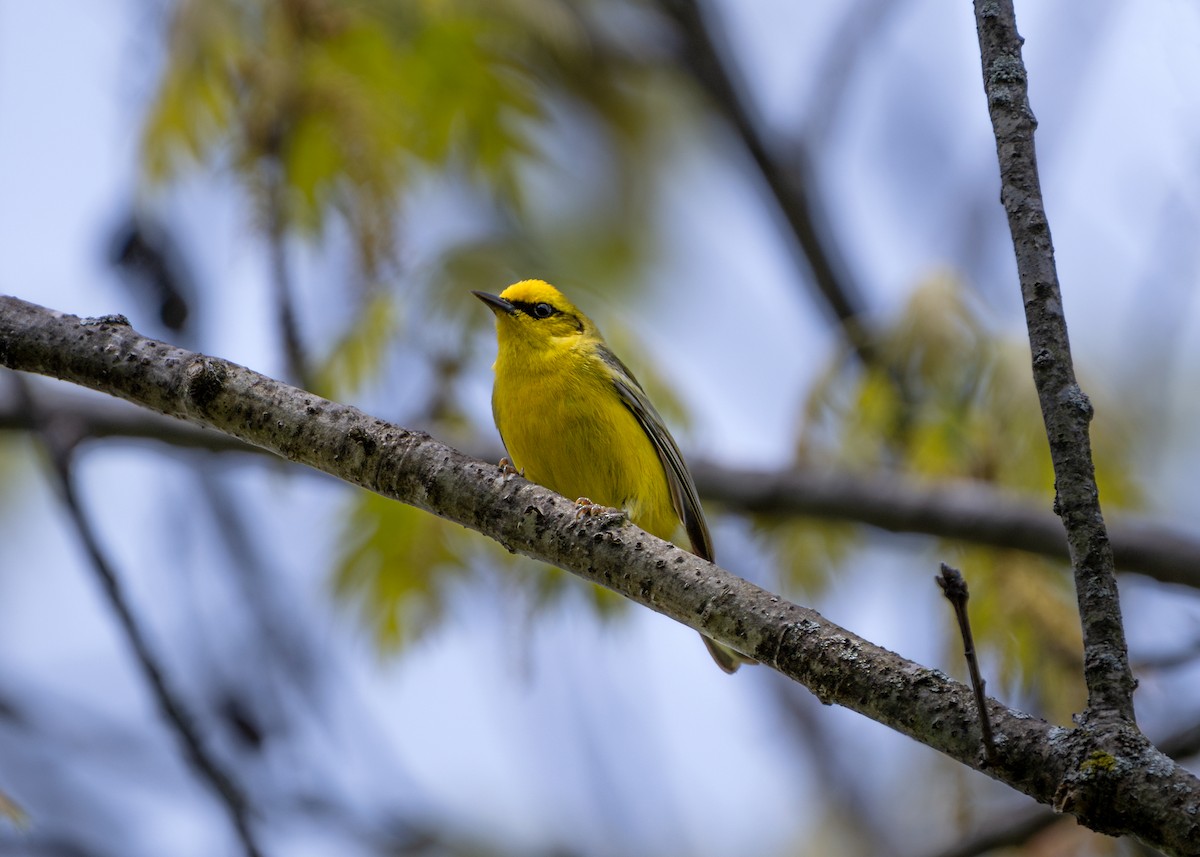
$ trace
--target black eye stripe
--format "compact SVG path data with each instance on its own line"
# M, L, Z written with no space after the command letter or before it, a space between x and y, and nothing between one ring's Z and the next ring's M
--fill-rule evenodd
M561 312L549 303L541 302L511 301L512 305L517 309L535 319L541 320Z

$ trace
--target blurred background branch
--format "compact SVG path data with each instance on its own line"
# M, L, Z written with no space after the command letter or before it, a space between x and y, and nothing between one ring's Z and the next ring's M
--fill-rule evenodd
M702 460L693 460L692 469L703 498L732 513L777 517L799 517L863 524L895 533L916 533L997 548L1020 550L1064 561L1069 555L1059 519L1026 497L999 489L985 481L926 482L887 472L865 474L810 467L771 471L734 468ZM30 383L38 387L39 410L71 425L79 443L96 440L151 440L184 449L213 452L268 453L223 434L203 429L105 397ZM1141 574L1160 582L1200 588L1200 539L1185 530L1147 520L1117 515L1109 527L1118 570ZM0 385L0 431L30 431L36 422L11 385ZM476 457L489 462L503 457L502 448L473 443L465 446Z
M250 822L252 809L241 789L209 749L182 697L174 688L160 659L153 650L145 632L135 615L114 568L105 554L95 531L77 495L72 468L72 458L77 439L74 421L58 422L52 414L44 412L22 377L14 374L9 379L33 424L33 431L42 443L63 504L91 563L91 567L106 597L146 682L151 689L164 721L176 734L188 761L200 778L206 781L227 812L247 857L263 857Z
M660 8L675 21L681 36L683 61L717 111L737 134L783 216L811 277L817 295L839 323L847 345L866 363L874 361L874 347L866 318L866 308L831 231L831 221L821 201L804 139L791 139L786 146L772 146L755 115L748 90L731 59L729 46L719 44L719 29L710 22L711 10L703 9L702 0L659 0Z

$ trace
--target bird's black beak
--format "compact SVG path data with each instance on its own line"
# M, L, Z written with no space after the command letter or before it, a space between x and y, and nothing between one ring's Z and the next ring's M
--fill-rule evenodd
M498 314L503 313L508 314L512 314L516 312L516 308L511 302L496 295L480 291L473 290L471 293L485 303L494 313Z

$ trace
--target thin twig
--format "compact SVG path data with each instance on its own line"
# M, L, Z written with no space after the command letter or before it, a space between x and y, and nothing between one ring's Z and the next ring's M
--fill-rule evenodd
M72 456L73 442L51 424L44 424L39 434L48 455L56 486L100 584L164 717L177 734L193 767L211 787L228 812L247 857L261 857L250 823L250 808L244 795L214 757L210 755L181 698L172 686L132 611L115 570L103 550L75 490ZM29 412L37 413L36 402L29 396ZM26 387L18 380L19 389Z
M281 158L268 158L263 167L266 192L268 247L270 256L272 289L288 372L294 382L306 390L312 386L307 355L304 348L295 309L294 285L287 260L287 222L285 202L286 189Z
M983 80L996 141L1001 181L1001 199L1007 214L1015 252L1031 348L1033 373L1048 437L1056 484L1055 510L1063 521L1070 549L1083 632L1085 682L1088 689L1088 713L1110 715L1130 724L1134 719L1134 679L1130 669L1115 574L1115 563L1100 508L1088 427L1094 409L1075 377L1049 226L1042 199L1034 141L1036 122L1029 103L1027 79L1012 0L976 0L974 5L982 62Z
M996 750L987 708L985 689L986 684L981 675L974 645L967 608L969 594L966 582L960 571L942 562L940 576L934 578L953 607L964 645L964 654L968 667L978 716L980 723L985 760L988 765L993 765L997 762Z
M828 226L829 219L817 199L805 147L802 141L792 141L787 148L788 161L786 165L771 149L752 116L746 102L746 89L735 70L722 56L697 0L659 0L660 7L676 23L684 40L684 61L716 107L737 133L774 197L811 272L816 289L843 329L847 342L865 363L873 362L873 345L864 328L862 300Z

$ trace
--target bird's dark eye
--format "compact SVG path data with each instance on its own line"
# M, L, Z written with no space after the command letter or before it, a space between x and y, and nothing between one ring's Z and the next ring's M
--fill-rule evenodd
M533 315L539 319L546 319L554 313L554 309L549 303L541 302L534 305L533 310Z

